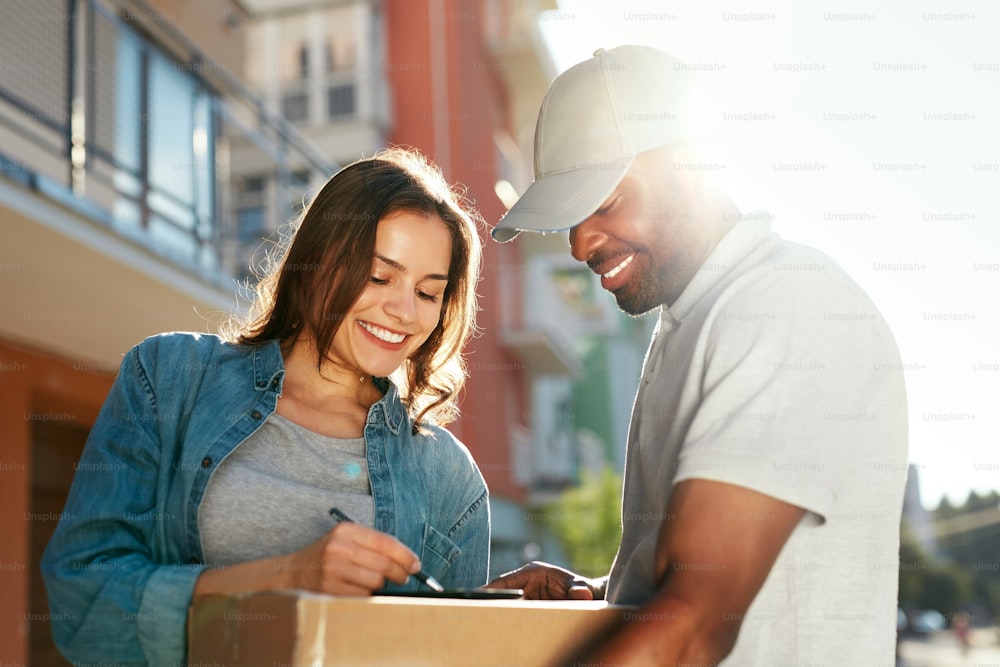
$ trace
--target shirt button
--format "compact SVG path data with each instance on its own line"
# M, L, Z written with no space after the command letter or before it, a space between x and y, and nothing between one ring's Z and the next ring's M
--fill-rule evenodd
M260 420L262 417L262 413L257 410L255 410L251 412L251 417L256 420Z
M277 388L279 384L279 382L278 378L276 378L272 380L271 384L271 388Z
M212 463L212 459L209 457L205 457L201 462L201 466L204 468L208 468L211 467Z
M256 386L259 388L263 388L267 386L267 382L264 380L261 380L257 381Z

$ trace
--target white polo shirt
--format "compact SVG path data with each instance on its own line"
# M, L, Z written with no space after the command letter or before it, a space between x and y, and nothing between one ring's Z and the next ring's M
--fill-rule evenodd
M892 665L895 647L899 527L907 469L907 411L902 366L893 336L868 296L825 254L777 238L766 222L745 220L737 224L722 240L671 309L663 308L647 354L629 428L621 545L609 579L608 601L641 605L655 593L654 551L674 483L695 477L744 486L807 510L743 621L737 644L723 665ZM733 521L761 520L734 509Z

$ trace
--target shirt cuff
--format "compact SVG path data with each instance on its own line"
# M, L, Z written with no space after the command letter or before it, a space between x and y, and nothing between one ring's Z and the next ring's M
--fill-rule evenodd
M156 569L148 581L143 592L139 610L135 619L139 639L149 663L156 665L184 665L187 649L186 635L188 613L197 579L207 566L199 564L187 566L161 566Z

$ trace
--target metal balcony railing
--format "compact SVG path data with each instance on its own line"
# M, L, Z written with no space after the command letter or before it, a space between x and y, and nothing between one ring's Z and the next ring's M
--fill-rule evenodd
M314 149L285 119L275 116L230 73L213 62L199 47L166 21L157 22L155 31L145 32L142 20L159 15L152 9L121 14L99 0L5 0L0 8L0 175L8 175L110 227L120 234L215 284L231 284L232 278L245 275L250 253L260 243L260 235L292 217L294 202L302 200L296 184L320 182L333 173L337 166ZM161 44L147 35L168 35Z

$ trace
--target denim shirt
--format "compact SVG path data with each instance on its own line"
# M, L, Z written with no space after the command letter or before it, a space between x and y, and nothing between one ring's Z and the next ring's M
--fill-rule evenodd
M220 463L274 412L284 379L284 362L277 342L252 347L227 343L212 335L169 333L148 338L128 352L85 446L59 525L45 551L41 565L49 600L54 638L61 651L73 662L169 665L183 664L186 652L186 618L197 578L205 568L196 515L208 482ZM410 419L394 385L378 378L384 396L369 409L364 434L377 529L395 536L419 556L425 570L447 587L475 587L488 582L490 518L486 484L467 449L445 429L431 425L413 436ZM387 583L386 591L413 590L419 585L413 576L405 586Z

